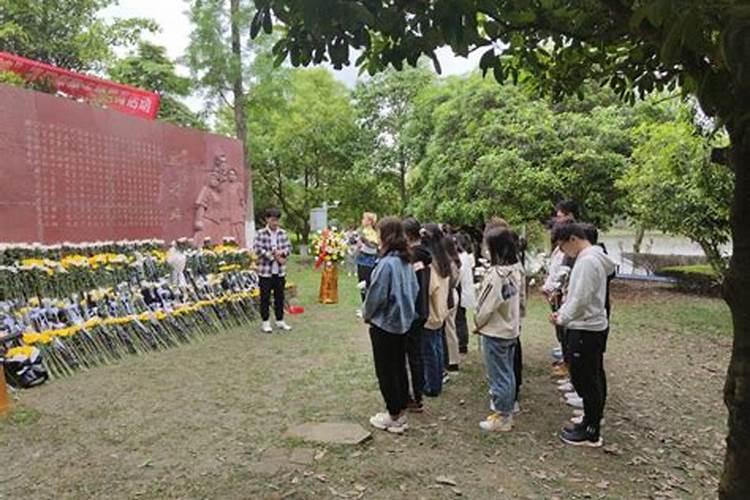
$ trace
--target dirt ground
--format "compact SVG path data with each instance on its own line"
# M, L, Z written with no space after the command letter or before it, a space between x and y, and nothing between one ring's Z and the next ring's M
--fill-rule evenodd
M726 412L720 397L731 343L731 324L726 306L719 300L678 295L665 289L616 284L614 292L614 323L606 361L609 386L603 449L578 449L563 445L555 434L570 415L550 377L549 352L554 343L543 302L534 298L522 333L525 363L520 415L512 434L482 434L477 425L487 412L487 389L474 339L461 370L423 415L410 416L411 429L401 437L375 430L372 439L357 447L312 445L282 437L290 426L305 422L350 421L368 427L368 417L383 408L373 371L368 336L354 314L358 300L353 279L342 277L340 286L343 302L335 307L314 305L317 275L299 268L291 277L299 282L305 314L290 319L296 330L288 335L265 336L255 330L233 331L170 351L130 358L117 365L97 368L23 393L14 414L0 423L0 498L207 498L298 499L315 498L430 499L453 498L714 498L723 459Z

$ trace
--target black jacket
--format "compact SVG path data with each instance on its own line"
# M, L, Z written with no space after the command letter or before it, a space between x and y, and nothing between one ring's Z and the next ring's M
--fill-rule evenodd
M416 301L416 306L417 320L423 323L429 317L429 299L430 277L430 267L432 260L431 254L427 247L422 244L420 244L411 248L411 255L412 263L415 269L419 286L419 292Z

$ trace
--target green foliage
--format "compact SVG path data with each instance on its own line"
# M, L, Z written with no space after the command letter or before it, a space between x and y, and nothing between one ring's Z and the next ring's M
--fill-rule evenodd
M257 0L256 23L273 15L286 26L286 32L275 49L280 59L288 56L294 66L329 60L336 68L350 63L349 46L362 52L356 63L372 74L391 65L400 70L405 62L414 66L422 55L432 58L438 70L435 49L448 44L457 55L466 55L473 50L484 50L479 66L484 73L491 72L497 80L525 81L557 97L579 93L587 80L602 82L633 103L639 93L679 87L687 93L695 94L707 114L720 116L734 127L749 123L748 104L738 107L750 90L750 80L745 76L750 68L750 48L747 43L750 32L750 10L745 3L732 0L583 0L575 2L568 0L494 0L490 1L390 2L323 0Z
M515 85L498 86L475 75L467 79L457 78L431 88L421 96L415 118L409 125L409 134L423 153L410 183L414 193L411 209L422 218L481 227L491 215L501 215L514 225L543 220L550 216L552 202L557 199L570 198L584 201L584 218L606 228L618 212L620 194L614 183L623 171L630 153L629 116L617 102L606 106L591 105L585 112L563 110L557 112L547 101L531 99Z
M734 177L730 170L710 162L710 145L705 138L697 134L693 125L684 119L672 122L643 124L637 131L639 145L634 149L630 168L618 184L627 193L631 216L646 227L686 236L701 246L718 274L723 275L726 267L725 259L721 256L720 247L730 241L729 204L734 187Z
M415 112L415 99L423 89L432 83L434 76L428 69L419 67L400 71L386 71L358 84L354 92L353 98L358 117L358 122L363 132L362 137L371 153L366 160L370 169L378 174L383 183L389 184L399 193L401 206L399 211L403 212L407 203L407 175L417 160L415 148L404 136L407 124Z
M189 13L193 29L190 36L190 41L186 54L186 62L191 69L197 84L213 102L222 105L229 103L228 95L232 91L237 78L251 79L250 60L254 52L253 47L249 42L249 24L255 12L253 2L249 0L238 1L238 13L235 20L238 27L242 27L239 51L241 56L236 58L233 52L231 35L233 18L225 0L191 0Z
M101 10L115 3L115 0L0 0L0 50L76 71L94 71L104 69L114 58L113 48L120 46L127 46L137 42L144 31L154 32L158 28L153 21L139 18L117 19L112 22L107 22L98 16Z
M10 85L14 86L23 87L25 86L25 80L19 75L15 73L6 71L0 71L0 84Z
M349 222L354 212L358 211L369 194L366 190L372 187L371 176L355 165L359 152L358 130L348 91L325 70L282 70L272 76L260 77L248 94L248 138L255 178L255 192L259 211L270 205L277 205L285 212L287 227L301 234L304 243L309 233L309 210L325 201L341 200L341 207L330 216ZM231 121L229 110L223 110L220 126L226 128ZM263 75L263 71L256 67L259 75ZM266 64L261 58L257 63Z
M191 79L177 75L174 62L168 58L165 48L146 42L141 42L138 47L138 51L118 61L108 69L110 78L116 81L159 93L161 97L161 102L158 119L179 125L202 129L207 129L205 122L178 99L189 96L192 90Z

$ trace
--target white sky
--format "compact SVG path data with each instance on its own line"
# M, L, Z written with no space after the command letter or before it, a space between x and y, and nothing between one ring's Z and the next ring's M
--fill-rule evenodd
M104 18L119 17L146 17L155 20L161 27L161 32L146 36L149 40L166 48L170 58L175 59L183 55L188 43L191 27L186 13L187 9L187 0L120 0L118 5L106 9L103 14ZM443 75L451 75L462 74L477 68L481 52L471 54L469 58L455 57L447 46L438 50L438 57L442 67ZM358 77L358 69L351 66L338 71L331 69L336 78L351 88L355 83ZM187 100L188 105L195 110L202 109L202 101L196 97ZM187 69L181 68L179 73L188 75Z

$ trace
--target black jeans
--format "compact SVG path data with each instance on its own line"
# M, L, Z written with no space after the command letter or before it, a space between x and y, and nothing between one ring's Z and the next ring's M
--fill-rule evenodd
M407 408L408 400L408 381L406 369L406 334L391 334L371 324L370 333L375 369L381 393L385 402L387 410L392 416L396 416Z
M592 426L598 430L603 413L606 399L606 376L603 364L603 353L606 342L605 331L589 331L568 329L567 334L568 349L570 356L570 378L574 388L584 401L584 424Z
M459 345L459 352L465 354L468 352L469 335L466 313L466 308L459 306L456 315L456 329Z
M408 363L410 379L410 387L407 381L407 395L410 391L414 403L421 404L424 386L424 366L422 356L422 333L424 320L416 320L406 335L406 356Z
M365 281L366 287L360 291L362 302L364 302L365 297L367 289L370 285L372 270L373 272L374 267L367 266L361 265L357 265L357 277L359 282Z
M259 277L260 299L260 307L261 317L263 321L268 321L270 316L269 312L271 292L274 294L274 306L275 320L282 321L284 317L285 287L285 276L274 275L270 277Z

